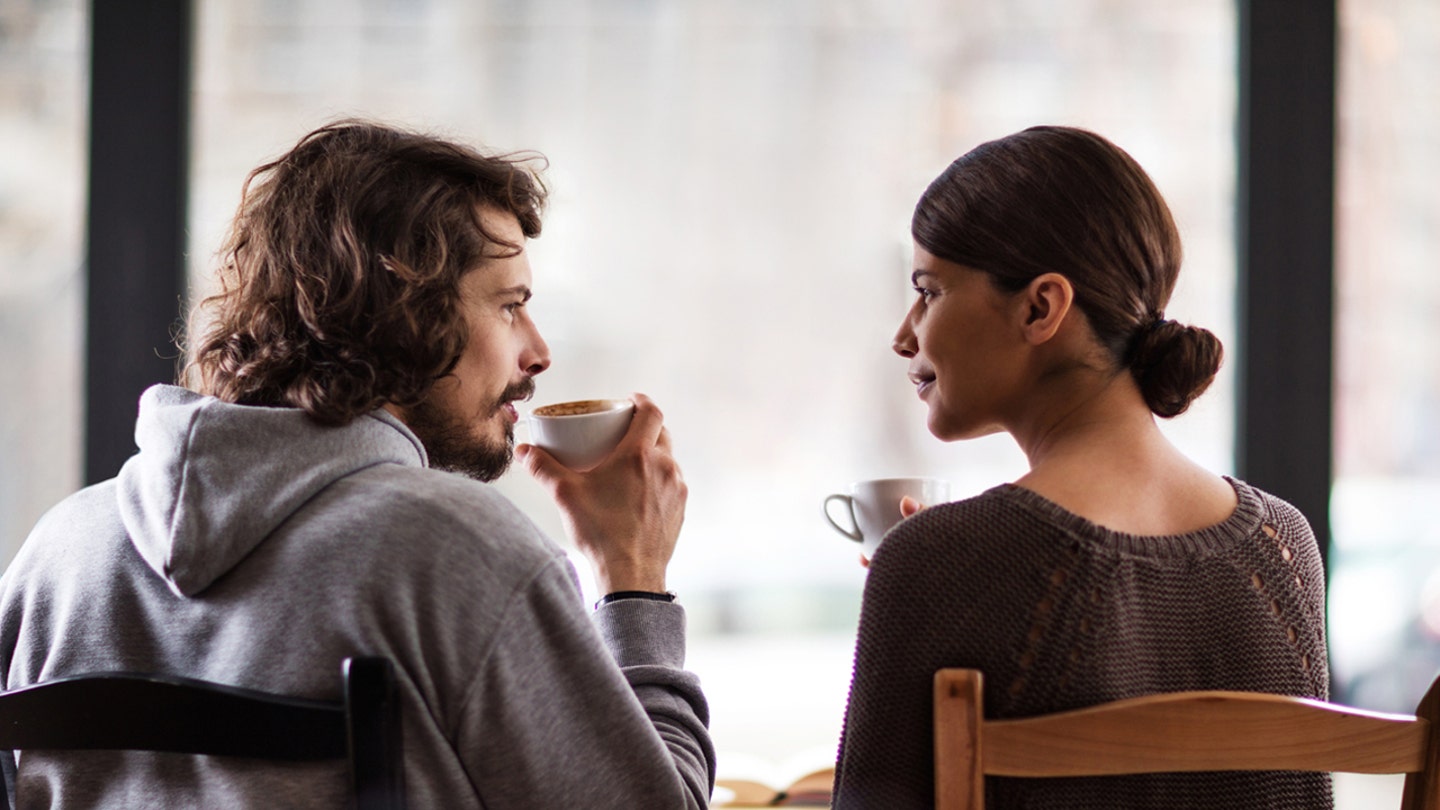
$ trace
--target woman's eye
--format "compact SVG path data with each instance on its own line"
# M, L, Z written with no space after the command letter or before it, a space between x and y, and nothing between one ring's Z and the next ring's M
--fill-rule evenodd
M928 301L933 298L936 293L933 291L917 286L914 289L922 301Z

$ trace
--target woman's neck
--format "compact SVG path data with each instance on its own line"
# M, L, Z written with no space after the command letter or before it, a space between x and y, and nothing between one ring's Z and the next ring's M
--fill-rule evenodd
M1077 369L1032 395L1033 407L1008 429L1026 455L1032 471L1077 453L1090 457L1120 453L1130 455L1159 441L1167 445L1132 376L1125 372L1102 372L1089 369Z
M1078 379L1038 396L1029 420L1010 430L1030 461L1030 471L1015 482L1102 526L1139 535L1181 534L1221 522L1235 509L1236 495L1227 482L1184 456L1161 432L1130 374L1122 372L1106 379L1092 373L1077 372Z

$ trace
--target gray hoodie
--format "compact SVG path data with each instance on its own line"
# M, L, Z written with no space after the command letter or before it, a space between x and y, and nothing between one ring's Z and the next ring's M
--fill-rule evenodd
M714 777L706 704L694 675L683 670L684 614L678 605L636 600L617 601L587 616L568 558L501 495L484 484L428 469L424 447L403 424L381 410L341 428L320 428L294 409L236 406L171 386L156 386L143 395L135 434L139 449L116 478L73 494L42 518L0 581L0 662L6 689L91 670L161 671L300 696L337 699L340 660L351 655L385 655L400 672L409 806L419 808L703 808ZM346 802L342 765L273 765L232 759L103 752L56 755L34 752L20 756L20 806L75 807L341 807Z

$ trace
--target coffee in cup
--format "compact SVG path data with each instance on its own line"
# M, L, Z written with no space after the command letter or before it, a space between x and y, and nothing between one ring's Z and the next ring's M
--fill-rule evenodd
M634 403L627 399L590 399L551 404L535 408L529 414L528 422L531 443L545 450L566 466L579 472L592 468L616 447L627 431L634 412Z
M949 500L949 483L941 479L922 477L904 477L866 480L851 485L849 494L831 494L824 499L822 507L825 518L836 531L861 545L861 554L868 559L872 558L886 533L901 520L900 503L903 497L909 496L924 506L932 506ZM849 529L837 521L830 511L832 503L843 504L842 516L848 516Z

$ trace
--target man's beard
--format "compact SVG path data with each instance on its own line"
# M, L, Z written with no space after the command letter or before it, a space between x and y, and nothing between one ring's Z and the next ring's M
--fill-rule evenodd
M448 412L428 398L406 410L405 421L424 446L432 468L453 472L484 482L494 481L507 470L513 458L515 441L512 423L504 419L504 439L498 442L487 437L475 437L471 423ZM506 388L491 408L486 418L494 418L508 402L528 399L533 395L535 386L532 378L527 378Z

